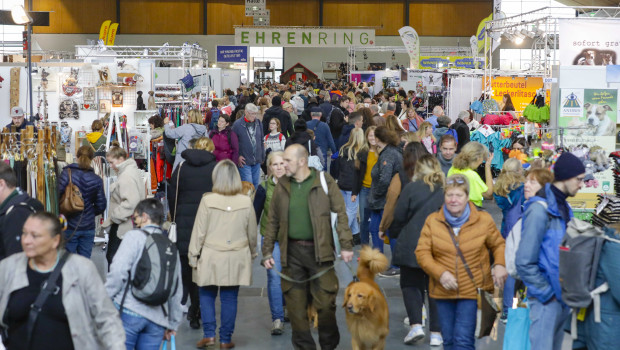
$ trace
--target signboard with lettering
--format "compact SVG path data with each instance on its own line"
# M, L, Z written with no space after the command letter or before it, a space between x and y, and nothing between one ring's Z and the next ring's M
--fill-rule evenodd
M375 29L331 29L311 28L289 27L265 28L259 28L237 27L235 30L235 45L241 45L271 47L331 47L370 46L375 46Z
M245 0L245 16L252 16L256 15L256 12L258 12L266 10L266 0Z
M230 62L234 63L237 62L248 63L248 53L247 46L217 46L217 62Z

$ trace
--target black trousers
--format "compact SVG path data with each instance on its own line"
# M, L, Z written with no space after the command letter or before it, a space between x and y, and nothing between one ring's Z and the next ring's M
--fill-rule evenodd
M422 324L422 307L424 304L425 292L428 291L429 281L428 275L421 269L401 266L400 281L404 302L410 325L417 324ZM431 332L440 332L441 328L435 300L429 296L429 304L427 308Z
M117 251L121 243L121 239L117 236L119 224L112 224L108 235L109 239L107 247L106 258L108 262L108 271L113 259L113 258Z
M199 297L199 293L198 286L193 282L192 277L192 267L189 265L187 252L184 254L180 254L181 270L182 274L183 292L182 304L186 303L188 295L190 299L190 311L193 311L192 315L200 315L198 311L200 306Z
M294 283L281 279L281 285L292 329L292 342L295 350L316 350L316 346L310 330L310 324L307 313L307 308L310 303L316 308L318 316L318 323L319 343L322 350L333 350L338 346L340 337L335 315L336 309L336 295L338 291L338 281L335 271L332 269L320 277L304 284ZM282 273L296 280L306 279L325 269L329 269L333 266L332 262L320 264L316 262L314 246L297 244L289 241L287 252L287 266L282 268Z

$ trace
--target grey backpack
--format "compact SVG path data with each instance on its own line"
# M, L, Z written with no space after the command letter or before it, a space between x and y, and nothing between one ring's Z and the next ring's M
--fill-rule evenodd
M138 261L133 279L130 272L129 280L121 304L121 308L130 284L131 284L132 294L136 299L148 305L157 306L161 305L163 306L178 287L176 282L178 281L177 264L178 251L176 245L172 242L162 233L152 233L142 230L147 236L141 257Z

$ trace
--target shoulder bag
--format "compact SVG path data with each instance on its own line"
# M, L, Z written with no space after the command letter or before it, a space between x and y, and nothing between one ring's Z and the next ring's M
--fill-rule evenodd
M79 189L72 181L72 176L71 169L67 168L68 175L69 181L64 193L60 200L60 204L59 208L61 213L67 215L73 214L84 210L84 201L81 193Z
M478 310L477 319L476 333L477 338L482 338L490 335L493 329L499 310L490 293L477 286L474 276L469 267L455 237L454 233L451 227L447 225L453 243L456 249L457 254L462 262L469 277L472 281L477 291Z
M176 243L177 239L177 230L176 221L177 207L179 191L179 181L181 174L181 170L184 163L183 161L179 166L179 169L177 175L176 194L175 198L174 213L171 224L168 230L168 238L171 242Z

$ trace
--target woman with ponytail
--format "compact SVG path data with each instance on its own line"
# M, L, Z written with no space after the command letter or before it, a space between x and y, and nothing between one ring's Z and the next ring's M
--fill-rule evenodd
M94 149L89 145L79 147L76 155L77 163L70 164L63 169L58 181L59 199L63 196L69 183L69 177L71 181L78 188L82 196L84 203L84 209L83 211L67 215L67 229L64 233L67 240L65 247L67 251L81 255L87 258L90 258L94 242L95 230L95 217L103 213L106 208L106 201L102 178L95 174L91 166L91 162L94 157Z
M430 214L440 209L444 202L444 190L445 177L438 160L430 154L426 154L417 159L411 182L405 186L396 204L392 223L389 228L389 237L395 239L393 263L400 267L400 285L406 310L411 328L404 340L404 344L411 344L425 338L422 322L422 308L424 304L424 296L429 284L428 276L421 268L414 253L423 227L426 219ZM430 298L428 306L431 336L431 345L441 345L442 341L440 324L434 298Z

